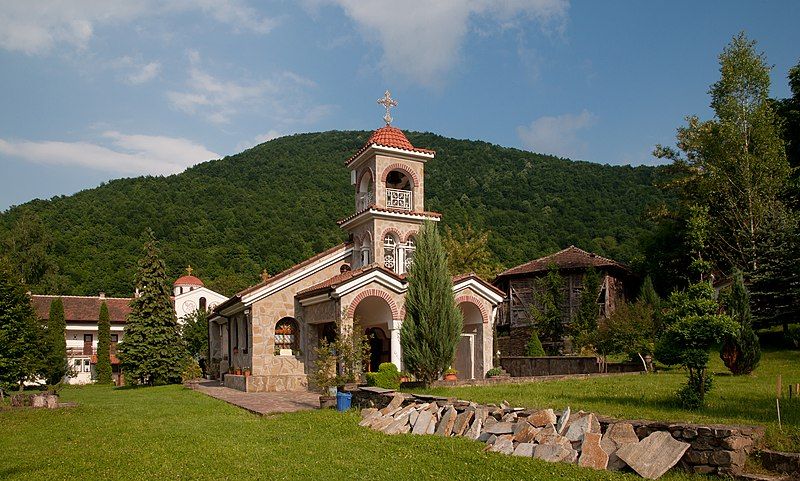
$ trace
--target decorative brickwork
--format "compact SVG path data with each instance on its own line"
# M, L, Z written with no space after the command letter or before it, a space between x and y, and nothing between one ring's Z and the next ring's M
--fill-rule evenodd
M480 310L483 323L488 323L490 317L482 301L476 297L471 295L461 295L455 299L456 305L463 303L472 303Z
M390 172L394 170L398 170L404 172L412 178L413 186L414 187L421 185L418 174L414 170L410 169L408 165L403 163L394 163L386 167L383 172L381 176L381 182L385 183Z
M357 305L363 300L368 297L374 296L382 298L387 302L391 310L394 319L401 319L399 310L391 294L379 289L367 289L367 290L360 292L353 300L348 307L346 315L347 318L353 318Z

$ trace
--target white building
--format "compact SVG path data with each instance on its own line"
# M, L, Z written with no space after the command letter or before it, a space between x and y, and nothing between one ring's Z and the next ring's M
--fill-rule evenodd
M188 274L176 280L173 287L174 304L178 321L181 322L183 318L199 309L210 311L214 309L217 305L227 300L227 297L205 287L202 281L191 274L192 270L191 265L187 269Z

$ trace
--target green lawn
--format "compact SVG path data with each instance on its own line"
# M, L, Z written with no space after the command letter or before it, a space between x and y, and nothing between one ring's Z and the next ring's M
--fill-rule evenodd
M388 436L357 426L358 413L340 414L334 411L315 411L262 418L179 386L133 389L93 387L66 389L61 398L79 403L79 407L51 411L29 409L0 412L0 480L148 479L358 479L561 480L636 480L635 475L596 471L565 465L481 452L483 444L465 439L407 435ZM676 472L662 478L670 481L707 479Z
M714 380L714 389L709 395L707 407L699 411L686 411L675 404L674 393L685 380L685 373L679 369L647 375L630 375L578 380L566 380L515 385L509 384L481 387L437 388L424 391L432 394L452 396L484 403L500 403L503 399L516 406L562 408L569 406L574 410L580 409L620 418L691 422L750 424L764 425L767 429L765 444L775 449L800 452L800 403L796 398L791 402L787 399L782 400L781 409L783 429L778 429L776 411L776 381L778 374L782 374L785 393L788 383L800 383L800 351L765 351L760 366L751 376L731 377L716 353L712 357L711 371L718 373Z

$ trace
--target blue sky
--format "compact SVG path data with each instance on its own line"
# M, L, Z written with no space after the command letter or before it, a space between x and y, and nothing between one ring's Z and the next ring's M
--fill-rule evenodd
M676 130L688 113L709 117L707 88L718 78L717 55L738 31L745 30L772 63L772 96L787 97L786 72L800 60L800 1L641 2L629 1L504 0L374 2L363 0L312 0L274 3L239 0L89 0L24 2L0 0L0 168L0 210L36 198L73 193L112 178L176 173L195 163L233 153L282 134L339 129L373 129L381 126L383 111L375 102L388 87L400 103L393 113L396 126L609 164L653 164L650 152L656 143L672 144Z

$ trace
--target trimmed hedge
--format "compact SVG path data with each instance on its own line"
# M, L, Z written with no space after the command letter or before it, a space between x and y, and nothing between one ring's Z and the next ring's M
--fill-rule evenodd
M388 389L399 389L400 385L400 379L401 375L394 363L381 363L377 372L372 372L366 373L366 377L367 385Z

